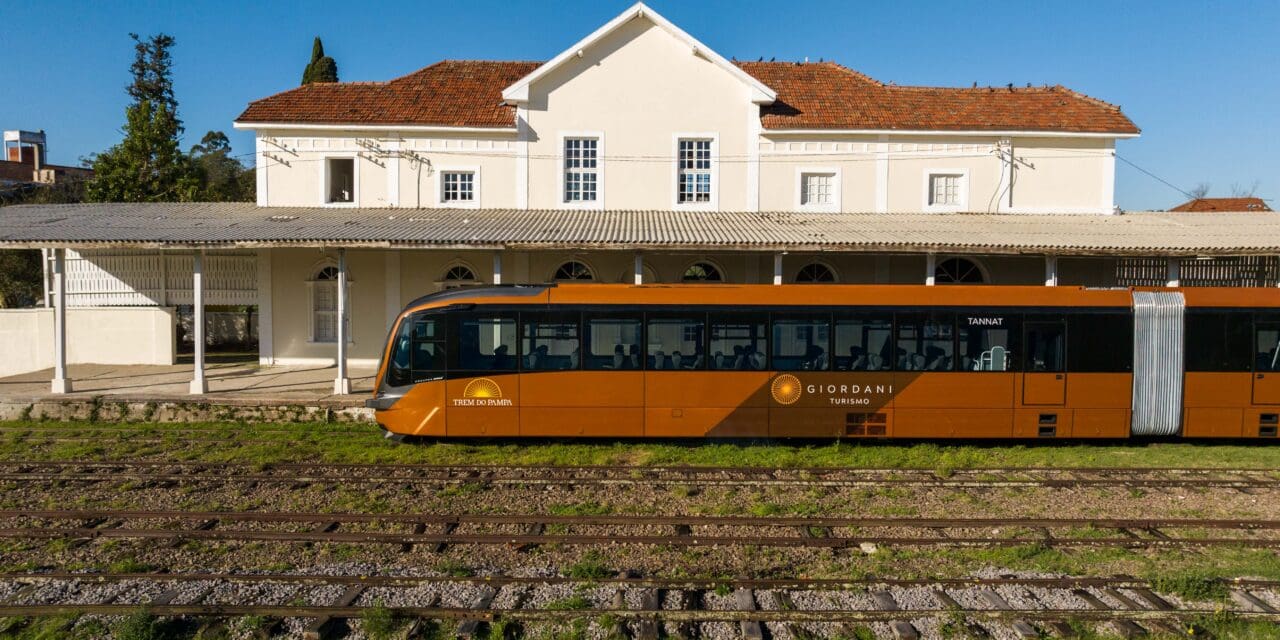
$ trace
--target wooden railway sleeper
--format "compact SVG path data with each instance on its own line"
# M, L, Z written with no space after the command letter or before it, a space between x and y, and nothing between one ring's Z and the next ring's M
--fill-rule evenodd
M476 638L480 630L481 624L493 620L493 615L489 609L498 592L494 589L486 586L482 588L467 608L484 613L465 619L458 625L455 636L462 639Z
M1010 624L1013 631L1018 637L1026 639L1037 639L1042 636L1041 631L1025 619L1013 619ZM992 589L978 589L977 594L993 608L998 610L1007 611L1013 608L1004 597Z
M958 613L963 616L964 608L952 597L945 591L941 589L933 589L932 593L942 608ZM986 638L990 636L989 632L981 625L965 617L963 623L968 636L976 638Z
M323 616L314 620L304 628L302 636L303 640L321 640L342 635L347 621L328 616ZM365 589L364 585L350 585L330 606L341 607L348 607L358 599Z
M753 590L746 588L739 588L734 591L734 607L740 611L754 611L758 609ZM758 620L741 620L738 625L744 640L764 640L764 633L763 626Z
M1147 635L1146 629L1127 619L1111 620L1111 625L1122 638L1133 638ZM1113 611L1114 609L1090 592L1083 589L1073 589L1072 594L1084 601L1095 610L1104 611Z

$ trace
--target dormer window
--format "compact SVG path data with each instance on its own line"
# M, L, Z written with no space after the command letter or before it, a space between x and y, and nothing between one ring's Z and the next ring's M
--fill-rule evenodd
M325 191L327 204L350 204L355 202L355 158L326 158L325 163Z

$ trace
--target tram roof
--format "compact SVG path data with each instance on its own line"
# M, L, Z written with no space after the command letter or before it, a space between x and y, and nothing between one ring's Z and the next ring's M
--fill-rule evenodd
M891 253L953 252L999 254L1214 256L1280 254L1280 215L1254 212L1225 213L1151 212L1115 214L846 213L549 210L296 207L259 207L253 203L102 203L98 204L23 205L0 208L0 248L222 248L313 247L559 250L657 250Z

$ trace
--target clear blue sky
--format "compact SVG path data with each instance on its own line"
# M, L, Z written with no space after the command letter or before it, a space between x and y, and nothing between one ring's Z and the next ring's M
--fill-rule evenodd
M1232 183L1257 184L1259 196L1280 198L1280 83L1275 82L1280 64L1280 2L1114 1L849 2L843 1L779 2L653 0L649 5L728 58L831 59L888 82L955 86L1058 83L1119 105L1144 130L1141 139L1119 142L1120 155L1186 189L1204 181L1212 184L1211 195L1229 195ZM386 80L445 58L542 60L552 56L629 6L630 2L325 2L146 2L142 1L80 2L2 0L0 35L0 67L8 71L0 97L0 128L44 129L48 132L51 162L67 164L114 144L120 137L132 51L128 33L175 35L176 89L189 147L211 128L227 132L238 154L253 150L250 134L232 131L232 121L250 100L296 86L316 34L339 64L342 80ZM1118 162L1118 204L1127 209L1166 208L1184 199L1175 191Z

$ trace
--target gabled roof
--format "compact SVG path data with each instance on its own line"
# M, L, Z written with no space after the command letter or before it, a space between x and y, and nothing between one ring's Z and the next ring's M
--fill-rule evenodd
M1170 211L1181 212L1269 212L1273 210L1260 198L1254 197L1231 197L1227 198L1197 198L1184 203L1170 209Z
M311 83L252 102L237 119L237 125L249 125L257 123L431 126L485 128L514 128L514 109L502 104L501 89L536 68L539 62L445 60L388 82Z
M1026 131L1137 134L1139 129L1118 107L1060 86L1042 87L984 87L962 88L887 85L836 63L742 62L738 65L776 90L779 99L760 110L764 129L948 130L983 131Z
M504 100L514 103L528 102L530 85L550 73L587 49L606 38L615 31L635 19L646 19L667 32L690 48L692 54L703 57L752 88L752 102L759 104L770 104L776 97L773 90L745 72L641 2L638 2L594 32L577 42L523 78L503 90L502 95Z
M774 104L761 106L761 119L764 130L1018 131L1060 133L1085 133L1124 136L1136 135L1140 130L1118 107L1059 86L1035 88L942 88L887 85L835 63L739 62L734 66L776 91ZM389 82L357 83L313 83L253 102L237 120L237 127L272 124L389 125L514 129L515 109L502 103L502 88L544 66L537 62L443 61Z

